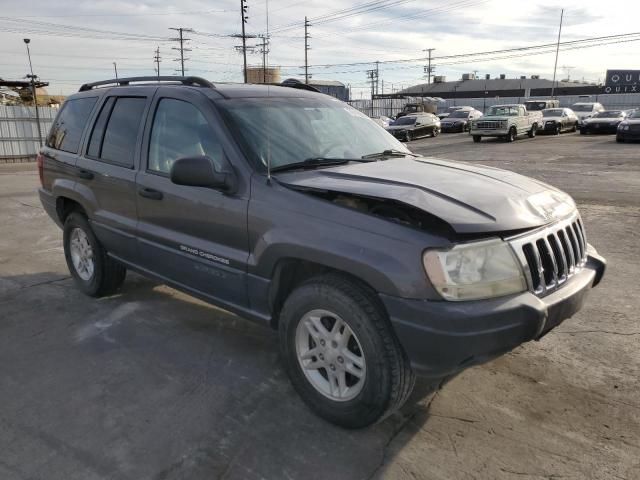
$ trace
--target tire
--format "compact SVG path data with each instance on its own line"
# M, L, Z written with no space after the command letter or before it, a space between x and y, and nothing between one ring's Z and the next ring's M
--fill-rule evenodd
M440 132L438 128L434 128L431 133L432 138L433 137L437 137L438 136Z
M411 133L407 131L406 134L405 139L406 137L406 142L408 142L412 141L413 137Z
M573 126L573 129L572 127L571 132L575 133L578 129L577 124L576 122Z
M279 331L280 351L293 386L308 406L318 415L328 421L345 428L362 428L382 420L402 406L410 395L415 382L415 377L404 352L397 339L379 298L368 288L340 274L327 274L310 280L297 287L286 300L280 316ZM346 347L337 350L329 346L328 333L340 320L350 339L347 345L351 350L341 357ZM330 388L330 380L341 376L344 390L336 385ZM349 358L357 358L363 366L359 370ZM320 365L316 368L303 368L304 361L308 365ZM350 375L349 371L358 371L361 376ZM313 357L312 351L320 352Z
M514 126L509 129L509 133L508 133L505 138L507 142L511 143L515 141L517 138L517 132Z
M85 216L77 212L73 212L65 220L63 232L63 243L66 262L69 270L78 288L89 296L98 297L114 294L121 286L126 276L126 268L120 263L109 257L93 232Z
M616 141L619 143L623 143L625 142L624 138L620 136L616 136Z
M556 135L560 136L559 135L561 134L562 128L559 124L556 128L555 136Z
M473 137L473 141L476 143L480 143L482 137L478 135L474 135Z
M587 133L585 129L583 128L584 129L580 129L580 134L582 135L586 135Z
M533 124L531 128L528 133L529 138L535 138L537 133L537 124Z

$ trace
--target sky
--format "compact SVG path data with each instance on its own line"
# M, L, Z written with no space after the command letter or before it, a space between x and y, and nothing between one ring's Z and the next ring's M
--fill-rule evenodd
M445 60L437 57L556 43L562 6L564 10L562 42L638 32L625 41L581 49L561 48L558 63L558 77L593 82L603 81L606 69L640 69L640 24L640 2L633 0L604 1L542 0L531 2L520 0L360 0L349 2L342 0L248 0L246 34L261 35L270 34L268 65L282 67L282 79L293 77L301 78L304 71L304 17L310 18L309 65L313 79L338 80L350 86L353 98L368 98L367 72L380 60L379 74L387 93L424 82L425 49L433 48L435 73L456 81L464 73L490 74L494 77L504 73L509 78L534 75L552 79L556 54L551 47L536 55L489 56L482 59ZM241 33L240 0L181 0L110 0L0 0L0 79L24 79L29 67L23 38L29 38L34 72L41 80L50 82L49 94L71 94L84 82L113 78L115 61L119 76L155 75L154 53L160 48L160 74L174 75L178 66L174 26L193 29L187 34L186 73L221 82L242 82L242 55L236 48L242 40L229 36ZM250 65L262 65L262 55L258 47L247 56ZM261 39L248 39L248 45L258 45ZM409 63L396 60L419 59Z

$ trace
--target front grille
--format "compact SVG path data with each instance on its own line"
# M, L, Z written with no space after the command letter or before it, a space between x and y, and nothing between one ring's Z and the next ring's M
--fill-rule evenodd
M585 231L578 215L571 219L560 222L533 233L510 240L511 245L523 265L531 291L540 297L559 289L570 278L583 268L587 259L587 244Z
M640 124L632 124L629 126L629 130L632 131L640 131Z
M476 123L476 128L481 129L497 129L501 128L501 121L480 121Z

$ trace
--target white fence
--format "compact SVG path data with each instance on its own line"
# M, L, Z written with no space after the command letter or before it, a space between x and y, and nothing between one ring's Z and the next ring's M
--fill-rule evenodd
M392 98L387 98L371 100L353 100L349 102L350 105L365 114L371 117L384 116L393 117L404 108L405 104L410 103L422 103L423 99L420 97L407 97L402 99ZM430 97L424 97L424 104L433 104L437 106L437 108L442 109L444 104Z
M36 118L35 107L15 106L0 106L0 163L29 160L34 159L40 146ZM40 125L43 142L59 109L48 107L39 107Z

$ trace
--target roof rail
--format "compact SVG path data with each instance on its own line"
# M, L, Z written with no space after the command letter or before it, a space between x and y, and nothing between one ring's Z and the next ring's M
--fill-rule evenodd
M303 83L299 80L293 78L285 80L280 84L274 84L276 85L293 88L305 90L319 93L323 93L320 90L308 84Z
M99 86L110 85L126 86L133 82L179 82L184 85L205 87L208 88L215 88L215 85L207 80L199 77L193 76L186 77L180 76L144 76L140 77L130 77L113 79L83 84L80 88L79 92L87 91Z

